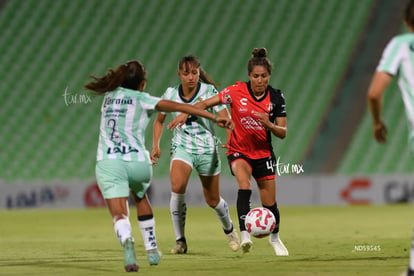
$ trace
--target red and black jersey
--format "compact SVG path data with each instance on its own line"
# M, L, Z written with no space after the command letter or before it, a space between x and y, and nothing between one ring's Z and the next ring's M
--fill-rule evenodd
M250 87L250 82L236 82L235 84L224 89L218 94L222 103L230 105L232 119L234 123L234 128L231 135L227 154L241 153L252 159L257 159L269 157L272 153L271 132L259 122L254 114L256 112L263 113L267 113L271 122L275 122L275 117L286 117L285 102L282 92L278 89L275 89L270 86L266 89L265 95L259 99L255 98Z

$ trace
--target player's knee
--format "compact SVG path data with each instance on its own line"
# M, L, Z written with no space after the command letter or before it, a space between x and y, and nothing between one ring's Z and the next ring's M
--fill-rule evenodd
M171 188L172 192L179 194L184 194L186 191L186 185L187 187L186 183L183 183L179 182L181 183L172 182L171 184Z

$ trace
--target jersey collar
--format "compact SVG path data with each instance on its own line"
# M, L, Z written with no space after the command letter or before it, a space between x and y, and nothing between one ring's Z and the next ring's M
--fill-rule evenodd
M266 98L269 90L269 85L268 85L264 94L260 99L258 99L255 97L253 92L251 88L251 84L249 80L247 83L246 81L246 85L248 89L249 93L253 99L254 100L258 102L260 102Z
M180 84L178 88L178 89L179 94L178 92L180 98L183 102L188 103L192 102L196 96L197 96L201 86L201 84L202 83L198 82L196 90L193 96L188 100L186 100L183 96L182 85Z

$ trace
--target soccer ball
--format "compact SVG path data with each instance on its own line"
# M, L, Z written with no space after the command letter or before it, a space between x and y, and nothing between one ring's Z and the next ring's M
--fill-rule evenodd
M254 208L250 210L245 219L245 226L248 233L254 237L258 238L262 238L267 236L275 229L276 225L276 220L273 214L269 209L261 207L257 207L259 208Z

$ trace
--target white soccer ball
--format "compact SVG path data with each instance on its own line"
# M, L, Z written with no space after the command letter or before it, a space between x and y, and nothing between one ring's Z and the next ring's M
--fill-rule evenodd
M254 237L258 238L262 238L267 236L275 229L276 225L276 220L274 215L269 209L261 207L257 207L259 208L254 208L250 210L245 219L245 226L248 233Z

